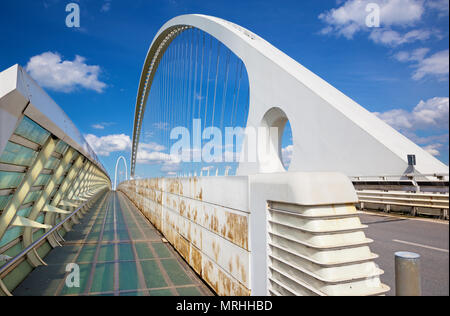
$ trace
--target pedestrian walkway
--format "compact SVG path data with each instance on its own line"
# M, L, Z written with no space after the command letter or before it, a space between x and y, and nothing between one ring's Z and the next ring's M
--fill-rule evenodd
M123 194L119 192L109 192L95 204L78 225L65 236L66 241L64 247L55 249L44 259L49 266L41 266L35 269L23 283L12 293L17 296L29 295L36 296L44 295L49 296L58 295L71 296L86 295L115 296L195 296L214 295L209 289L170 245L164 242L162 236ZM71 263L76 263L79 267L79 287L68 287L66 283L67 276L74 271L66 272L66 267Z

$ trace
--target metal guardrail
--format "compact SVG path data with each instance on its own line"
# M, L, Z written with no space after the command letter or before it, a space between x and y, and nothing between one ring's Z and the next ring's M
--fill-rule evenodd
M426 178L424 179L430 180L432 180L428 178L436 178L436 180L443 181L447 180L448 182L449 175L448 173L444 174L424 174L406 173L408 174L396 175L390 175L358 176L350 176L350 179L353 180L359 181L360 180L366 180L370 179L379 180L403 180L407 179L414 180L420 180Z
M89 200L84 203L56 225L23 250L13 258L7 261L4 265L0 267L0 284L1 288L6 294L10 294L8 289L6 289L1 281L2 275L6 272L12 267L22 258L39 245L59 229L73 217L77 214L87 206L98 198L98 196L105 190L102 190L96 194Z
M364 203L384 205L386 211L390 211L391 206L407 207L412 208L412 215L416 215L419 208L432 209L438 209L442 210L441 216L444 218L448 218L449 201L449 194L427 193L416 193L392 191L388 192L371 190L365 190L357 192L361 205L361 209L364 209Z

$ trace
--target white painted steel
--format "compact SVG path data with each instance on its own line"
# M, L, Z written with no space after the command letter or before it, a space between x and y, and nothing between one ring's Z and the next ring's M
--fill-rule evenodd
M426 210L433 211L439 210L439 214L443 219L448 219L449 201L449 194L435 193L414 193L410 192L390 191L362 190L357 192L361 209L372 208L367 206L370 206L376 205L381 207L384 211L389 211L393 208L405 211L410 210L411 215L415 215L422 212L427 213ZM418 212L419 209L423 211Z
M66 114L30 76L26 72L23 68L18 65L14 65L0 73L0 155L1 155L7 143L24 114L25 115L81 153L102 170L106 175L107 173L94 152L74 124Z
M127 163L125 157L121 156L117 159L115 168L114 185L113 190L115 191L117 188L117 174L119 163L122 160L125 166L125 171L126 181L128 180L128 176Z
M328 172L341 172L347 175L402 174L409 172L407 155L414 154L417 159L416 172L424 174L441 173L448 173L448 167L424 150L352 100L291 58L283 53L255 34L233 23L214 17L194 14L178 16L164 24L155 37L148 52L141 77L136 106L131 167L132 177L134 173L143 113L158 61L173 38L180 32L188 27L195 27L213 36L225 45L244 62L249 77L250 91L250 105L247 126L256 128L262 126L273 126L277 122L289 120L292 130L294 151L289 171ZM246 175L262 173L285 172L279 156L268 157L260 153L256 163L241 163L238 169L238 175Z

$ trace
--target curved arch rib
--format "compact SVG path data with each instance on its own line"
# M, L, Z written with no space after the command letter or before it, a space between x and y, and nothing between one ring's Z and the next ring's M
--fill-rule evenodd
M291 124L293 139L293 156L289 171L332 172L341 172L351 176L404 174L408 169L407 154L416 154L417 164L415 171L423 174L448 173L448 167L435 158L338 90L255 34L233 23L214 17L202 15L183 15L174 18L166 23L156 35L147 54L140 81L135 112L131 161L131 176L134 176L141 128L148 95L160 61L165 51L175 37L186 29L195 27L211 35L221 42L243 61L248 74L250 89L249 112L247 127L258 128L268 110L277 106L284 111ZM253 163L240 163L237 175L244 175L269 172L280 172L283 165L259 160ZM243 146L250 142L246 139Z

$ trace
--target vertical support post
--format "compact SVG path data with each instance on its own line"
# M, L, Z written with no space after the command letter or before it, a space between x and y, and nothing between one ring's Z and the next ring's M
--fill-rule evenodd
M68 148L66 152L61 160L59 165L56 169L52 178L49 182L45 191L46 195L43 196L46 204L50 196L53 191L58 181L63 175L68 165L74 156L75 152L72 148ZM47 240L52 247L54 248L60 245L54 234L48 236ZM29 216L37 217L41 210L44 205L38 209L33 209ZM51 223L52 221L51 219L54 215L51 213L45 213L45 223ZM28 235L25 234L32 234L26 231L24 233L24 237ZM27 239L28 243L31 239L31 235Z
M396 296L421 296L420 264L420 255L410 252L395 252L395 274Z
M74 179L74 183L71 190L70 191L66 193L66 198L69 200L71 200L74 196L75 193L82 182L86 174L90 167L90 165L89 161L87 161L82 169L80 167L80 170L77 177Z
M64 169L65 171L67 165L70 161L73 155L73 150L69 148L61 159L59 163L55 168L53 174L51 178L45 187L42 191L40 195L36 200L28 217L28 219L35 221L39 215L42 211L44 207L48 202L50 195L53 191L59 178L63 175ZM30 264L36 267L44 263L44 262L37 253L35 249L27 254L27 258ZM23 235L23 247L25 248L30 245L33 241L33 229L30 227L25 227Z
M87 163L88 166L84 173L80 179L79 183L76 186L72 194L70 196L69 194L69 199L73 198L74 196L77 197L79 196L79 192L81 188L83 188L86 178L88 178L88 176L93 166L91 163Z
M57 207L62 198L69 187L69 185L72 181L76 171L80 168L81 168L82 161L84 157L80 154L68 172L66 176L55 195L54 196L51 205ZM55 219L54 215L54 213L47 213L45 217L45 224L52 225L53 227ZM64 228L68 230L67 225L64 225ZM53 246L52 242L48 239L51 245Z

